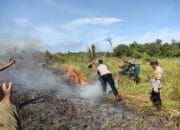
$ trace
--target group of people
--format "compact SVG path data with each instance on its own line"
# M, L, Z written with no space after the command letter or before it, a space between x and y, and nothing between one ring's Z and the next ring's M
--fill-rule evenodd
M13 104L12 97L12 82L7 82L9 83L2 83L0 86L0 130L19 130L20 128L20 124L18 111L17 107ZM151 81L152 90L150 99L157 108L161 108L162 103L161 102L160 94L160 90L162 86L163 69L160 67L158 61L152 61L151 60L150 65L154 71L151 77ZM107 89L107 83L109 84L115 96L115 98L117 101L122 100L122 98L119 93L115 85L115 83L111 72L108 68L106 64L105 65L102 59L99 60L99 65L97 68L97 73L99 76L100 81L101 83L103 92L106 93ZM11 59L10 58L9 63L0 66L0 72L3 71L8 68L15 64L17 62L13 59ZM139 77L140 69L140 67L137 67L137 65L132 63L129 63L131 67L135 67L134 68L138 73L134 75Z
M163 70L159 65L158 61L156 60L150 62L150 66L151 66L153 70L153 74L152 74L150 82L152 87L152 90L150 98L153 103L156 107L156 108L160 109L162 105L160 95L160 90L162 86ZM103 92L105 93L107 89L107 84L108 82L114 94L117 101L122 100L122 98L119 93L115 85L114 79L113 79L111 71L108 68L103 62L104 61L100 59L99 61L99 65L97 69L97 72L99 76L99 78L101 82ZM135 78L134 79L136 83L139 82L140 77L140 65L133 62L128 62L127 61L128 65L125 70L121 73L127 73L131 76ZM131 73L128 72L131 71Z

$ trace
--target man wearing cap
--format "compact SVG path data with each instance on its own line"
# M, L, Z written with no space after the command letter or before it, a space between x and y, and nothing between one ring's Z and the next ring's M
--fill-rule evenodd
M159 109L160 109L162 105L160 95L160 90L162 86L163 70L159 65L158 61L154 60L156 61L152 61L151 60L150 65L154 71L153 72L152 77L151 75L151 79L150 83L151 81L152 91L151 96L150 98L154 105Z
M101 84L102 84L103 92L105 93L107 89L107 84L108 82L114 94L117 101L121 100L121 98L117 89L116 89L114 80L112 76L112 74L108 68L107 65L103 64L103 60L100 59L99 61L99 65L97 69L97 72L100 78Z

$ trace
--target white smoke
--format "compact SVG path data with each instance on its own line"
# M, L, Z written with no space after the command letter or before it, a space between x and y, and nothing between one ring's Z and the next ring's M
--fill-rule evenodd
M79 88L79 95L84 98L96 98L102 95L102 89L101 85L97 82L97 83L90 85L89 85Z
M66 86L61 79L54 75L50 71L46 70L43 69L42 64L44 64L39 61L39 57L41 53L41 43L38 43L40 42L34 40L30 41L22 41L4 40L0 40L0 47L1 45L0 52L0 64L3 64L8 63L8 59L14 57L16 60L16 64L9 68L3 72L1 72L0 79L1 83L2 82L12 81L15 84L19 84L16 86L19 86L30 89L43 90L51 90L60 89L63 91L59 91L63 93L69 92L69 87Z
M27 89L35 89L39 91L44 90L48 91L49 90L56 90L56 91L58 95L69 96L75 95L85 99L89 98L94 99L100 97L102 94L102 89L99 83L96 83L92 85L89 85L81 87L77 87L71 88L64 83L63 79L61 79L57 76L53 75L50 71L44 70L42 67L42 63L38 62L38 58L41 53L41 43L38 42L40 41L24 41L4 40L0 40L0 64L7 63L9 58L10 58L14 57L16 60L16 64L12 67L4 71L0 76L0 81L2 82L13 81L14 84L17 84Z

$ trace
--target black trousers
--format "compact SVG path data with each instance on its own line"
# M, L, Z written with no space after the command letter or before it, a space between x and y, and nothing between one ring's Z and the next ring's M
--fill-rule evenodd
M140 82L140 78L138 74L136 75L135 75L133 79L136 84L138 84Z
M156 107L158 107L162 105L161 97L160 96L160 92L156 93L158 92L154 92L154 90L152 90L150 100L151 98L151 100Z
M114 80L112 76L112 74L108 74L101 76L100 80L101 80L102 89L104 93L107 91L107 84L108 82L115 96L119 95L119 94L115 86L115 84Z

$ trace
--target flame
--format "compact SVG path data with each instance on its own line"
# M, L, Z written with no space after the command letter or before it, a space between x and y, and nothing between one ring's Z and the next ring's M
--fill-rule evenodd
M81 73L76 70L73 66L68 65L66 68L67 68L66 71L65 75L64 76L65 79L73 84L78 86L81 85L87 85L88 82L86 77Z

